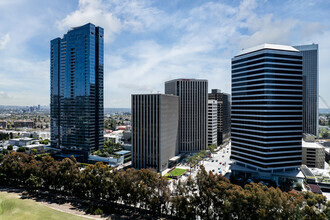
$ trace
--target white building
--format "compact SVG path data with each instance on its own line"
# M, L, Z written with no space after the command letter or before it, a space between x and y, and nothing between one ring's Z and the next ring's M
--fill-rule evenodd
M309 167L324 169L325 157L325 149L323 146L316 142L307 142L303 141L302 144L302 163L308 166Z
M208 145L212 145L213 144L217 145L217 106L218 102L215 100L208 100L208 138Z

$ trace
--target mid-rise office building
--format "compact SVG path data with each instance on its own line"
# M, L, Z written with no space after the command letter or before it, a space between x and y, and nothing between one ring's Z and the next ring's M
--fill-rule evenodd
M309 45L293 46L301 52L303 59L303 133L312 134L318 137L318 125L319 121L318 116L319 100L318 102L319 94L319 79L318 56L318 44L313 44Z
M138 169L145 168L153 168L160 172L168 168L169 160L175 156L178 152L178 137L179 115L179 99L177 96L160 94L142 94L140 95L132 95L132 162L134 167Z
M229 139L230 137L230 129L231 125L230 121L231 121L230 115L231 107L230 95L226 93L221 92L221 90L217 89L212 89L210 94L209 92L208 96L208 100L216 100L217 102L217 145L221 145L224 141Z
M51 103L50 107L51 119L51 145L61 149L86 153L96 150L104 145L104 140L103 136L104 128L103 91L103 29L90 23L83 26L74 28L66 33L63 38L57 38L51 41L51 64Z
M208 100L208 146L213 144L216 145L217 145L217 101L215 100Z
M176 79L165 82L165 93L174 95L179 96L180 110L179 117L180 115L179 126L179 152L195 152L205 150L207 146L207 116L208 94L208 80L190 79Z
M326 153L325 152L325 147L316 142L307 142L303 140L302 145L302 163L307 166L311 168L317 168L324 169Z
M231 159L235 161L235 164L245 168L259 172L271 173L276 172L285 172L296 169L301 166L302 159L302 54L296 49L290 46L268 44L264 44L259 46L244 50L232 59L232 99L231 122L231 140L232 144L231 153Z

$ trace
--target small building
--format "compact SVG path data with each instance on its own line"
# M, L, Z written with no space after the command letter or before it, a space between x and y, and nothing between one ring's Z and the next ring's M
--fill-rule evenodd
M44 153L45 151L44 146L46 145L42 144L30 144L32 145L27 145L23 147L26 149L26 153L30 154L32 150L32 149L36 149L38 153Z
M308 167L312 167L317 168L324 169L325 157L325 149L323 146L316 142L305 142L303 139L302 144L302 164L304 164L308 166Z
M121 156L117 158L111 157L102 157L95 155L89 155L88 158L88 163L92 163L101 162L107 163L109 166L116 167L123 164L124 162L124 156Z
M24 138L20 138L10 139L9 142L10 145L22 147L23 146L31 145L34 140L35 139L26 137Z
M15 121L14 123L14 127L17 128L33 128L34 126L34 122L30 121Z
M108 133L104 135L104 139L105 141L109 140L113 143L121 143L121 140L123 136L123 131L121 130L119 131L113 131L112 133Z
M6 129L7 127L7 122L5 121L0 121L0 129Z

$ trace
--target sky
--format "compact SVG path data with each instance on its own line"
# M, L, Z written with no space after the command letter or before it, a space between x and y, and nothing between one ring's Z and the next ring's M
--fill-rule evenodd
M131 94L164 92L164 81L177 78L193 78L208 79L210 91L214 87L230 94L231 88L231 58L238 54L240 50L265 43L292 45L298 45L315 43L319 44L319 93L330 106L330 1L310 0L242 0L221 0L215 1L197 0L43 0L0 0L0 105L15 105L28 106L40 104L50 105L50 40L64 35L70 28L90 23L103 27L105 32L104 59L104 106L113 108L122 107L130 107ZM320 108L326 107L320 99Z

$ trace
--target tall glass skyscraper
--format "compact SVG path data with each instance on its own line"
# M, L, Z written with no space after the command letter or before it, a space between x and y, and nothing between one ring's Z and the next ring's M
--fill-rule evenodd
M94 25L89 23L80 27L73 28L62 38L57 38L51 41L51 52L50 56L51 60L51 138L51 146L67 150L87 153L96 150L104 145L103 135L104 129L103 89L103 28Z
M302 158L302 57L301 53L296 49L290 46L268 44L264 44L250 49L244 50L232 59L232 101L231 124L231 138L232 142L231 157L237 164L249 169L258 172L273 173L294 170L301 166Z
M303 133L312 134L316 136L318 135L318 113L319 103L318 99L319 97L318 66L318 44L312 44L310 45L293 46L297 49L302 53L303 57Z

